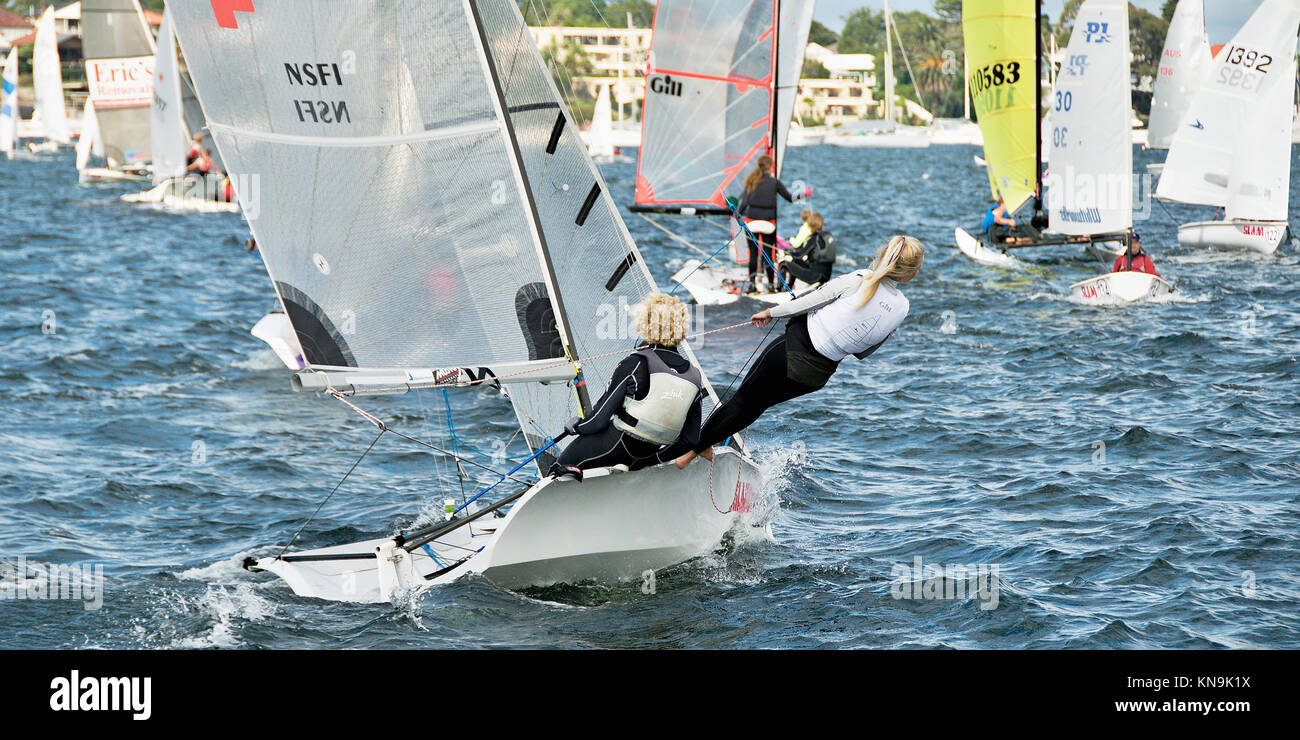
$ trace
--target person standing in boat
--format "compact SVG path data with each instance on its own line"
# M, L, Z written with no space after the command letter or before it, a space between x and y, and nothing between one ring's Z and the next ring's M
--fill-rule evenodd
M824 231L824 218L820 213L809 212L803 227L809 232L802 240L796 239L799 243L791 242L792 249L788 253L789 259L778 265L787 285L793 286L796 278L810 285L822 284L830 279L836 255L832 237ZM799 236L803 236L802 228Z
M901 325L909 310L909 301L897 287L916 278L924 258L924 246L914 237L896 236L879 249L871 268L840 276L820 288L787 303L752 315L751 321L760 328L776 318L790 317L785 333L765 347L733 396L708 418L695 445L684 439L665 454L677 453L676 466L683 470L697 455L712 461L712 447L748 427L771 407L821 389L849 354L863 360L877 350Z
M1142 249L1140 236L1135 231L1131 236L1129 247L1123 254L1116 258L1111 272L1137 271L1156 276L1160 276L1149 255Z
M698 442L702 415L703 379L701 372L676 350L685 337L688 325L687 307L677 298L654 292L636 310L636 327L645 343L621 362L615 369L605 392L586 419L572 418L564 428L567 433L576 437L560 455L550 471L552 475L570 474L580 479L582 469L620 465L635 469L672 460L664 452L675 442L693 446Z
M745 179L744 192L737 209L738 214L746 219L749 252L748 267L748 281L751 289L756 289L756 273L761 266L769 287L774 280L775 249L778 195L788 202L793 202L793 198L784 184L771 174L775 161L769 156L763 154L758 160L756 168ZM766 250L760 255L759 248Z

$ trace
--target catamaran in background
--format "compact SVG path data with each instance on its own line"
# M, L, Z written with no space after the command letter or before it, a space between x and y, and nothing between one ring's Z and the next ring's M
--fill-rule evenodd
M1204 0L1180 0L1173 15L1159 62L1157 77L1154 87L1148 130L1147 148L1154 150L1167 150L1172 143L1175 133L1185 117L1194 95L1200 88L1212 62L1212 56L1204 21ZM1163 169L1163 163L1149 163L1146 168L1151 175L1159 175Z
M1056 78L1050 104L1048 147L1052 167L1049 179L1048 212L1042 212L1044 119L1040 117L1042 41L1036 29L1041 27L1041 3L1034 0L969 0L964 5L963 26L978 116L983 133L992 196L1002 198L1010 214L1033 202L1030 216L1020 217L1007 242L994 243L957 227L955 242L964 255L981 264L999 267L1023 266L1006 250L1079 243L1097 259L1109 263L1127 247L1132 233L1132 140L1127 5L1121 0L1086 0L1078 12L1063 65Z
M1218 247L1271 255L1289 233L1288 214L1296 64L1296 40L1300 25L1300 0L1265 0L1212 63L1171 142L1169 152L1156 192L1158 198L1225 209L1222 220L1188 223L1179 227L1179 243L1188 247Z
M524 480L529 463L548 471L566 419L591 411L588 383L601 389L636 338L625 335L626 311L656 287L557 92L514 0L350 4L281 0L244 12L216 13L207 1L173 1L178 38L214 135L233 175L262 177L260 209L244 209L282 305L304 348L308 368L293 377L295 389L323 391L340 400L372 393L485 385L502 390L533 455L495 480L520 482L520 488L475 512L464 498L446 520L418 524L395 535L349 544L248 560L249 569L276 572L299 594L342 601L385 602L398 593L480 573L507 587L628 578L710 552L759 500L760 470L738 446L719 451L713 464L697 463L680 472L671 464L630 472L587 470L585 479ZM306 59L332 70L349 69L330 90L329 117L300 117L292 101L304 94L289 70Z
M762 155L772 156L778 177L782 171L787 138L793 118L797 87L815 5L814 0L660 0L656 8L651 56L647 68L648 91L642 117L642 136L632 211L705 259L687 261L671 279L686 289L700 305L720 305L737 301L745 288L749 297L775 302L789 299L789 291L757 292L747 283L748 249L743 226L733 222L731 260L722 260L665 227L653 214L733 217L732 205L743 196L743 181Z
M137 0L82 0L82 30L86 75L89 92L82 146L78 153L79 181L83 183L106 181L150 182L151 110L153 103L153 64L156 51L153 36ZM91 154L102 156L107 160L107 167L90 167Z

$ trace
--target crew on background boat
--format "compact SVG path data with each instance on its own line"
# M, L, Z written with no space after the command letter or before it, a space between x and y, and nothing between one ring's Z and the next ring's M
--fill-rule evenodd
M186 164L187 168L203 153L203 136L200 132L192 137L191 146L187 154Z
M862 360L878 349L899 327L909 311L909 301L897 287L916 278L924 259L924 246L914 237L896 236L879 249L871 268L846 274L797 299L752 315L751 320L761 328L775 318L791 317L784 334L765 347L733 396L708 418L695 445L684 439L663 455L677 454L676 465L683 470L697 455L712 460L712 446L736 434L754 422L767 408L821 389L834 374L840 362L850 354Z
M804 211L808 215L803 226L795 239L790 242L792 249L787 253L788 259L779 264L779 268L787 284L793 286L796 279L801 280L810 285L814 285L828 281L831 276L836 256L833 237L829 233L824 231L824 217L819 213Z
M211 150L207 148L200 148L198 154L192 162L186 168L186 173L193 172L203 176L207 176L213 172L215 166L211 156Z
M576 437L561 454L550 472L555 475L570 474L580 479L582 470L598 467L621 465L636 469L673 459L664 453L677 442L692 448L698 443L702 416L703 380L702 373L675 349L685 338L688 326L688 309L678 298L655 292L636 308L636 329L646 343L626 358L615 368L606 391L586 419L571 418L564 431Z
M1015 243L1016 239L1010 236L1010 230L1016 226L1017 222L1007 211L1004 200L999 196L995 205L986 212L983 222L983 230L991 243Z
M1136 271L1158 276L1155 266L1149 255L1142 249L1140 236L1135 231L1131 237L1129 249L1123 254L1116 258L1112 272Z
M775 163L769 155L759 157L756 168L745 178L744 193L737 208L737 213L746 219L748 230L747 239L749 248L748 279L751 289L757 290L756 273L761 267L769 288L774 280L775 249L777 213L777 195L789 202L793 202L793 198L784 184L770 173ZM766 259L759 253L760 245L754 238L760 239Z

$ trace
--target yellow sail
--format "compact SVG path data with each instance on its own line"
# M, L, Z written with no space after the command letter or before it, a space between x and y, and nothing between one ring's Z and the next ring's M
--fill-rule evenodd
M1017 209L1034 195L1037 182L1036 123L1036 0L963 0L963 28L970 88L983 139L993 198L1002 197L1009 211Z

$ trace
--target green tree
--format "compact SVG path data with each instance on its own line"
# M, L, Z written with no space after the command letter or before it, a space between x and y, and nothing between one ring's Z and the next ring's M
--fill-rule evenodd
M805 58L801 73L801 78L818 79L826 79L830 77L829 71L817 60L809 58Z
M876 12L866 8L860 8L846 16L844 28L840 35L838 49L838 53L880 53L882 49L884 29L883 12Z
M1165 0L1161 8L1160 17L1164 19L1167 22L1171 21L1179 0Z
M814 20L811 25L809 35L809 41L829 48L837 44L839 40L839 36L835 32L819 22Z

